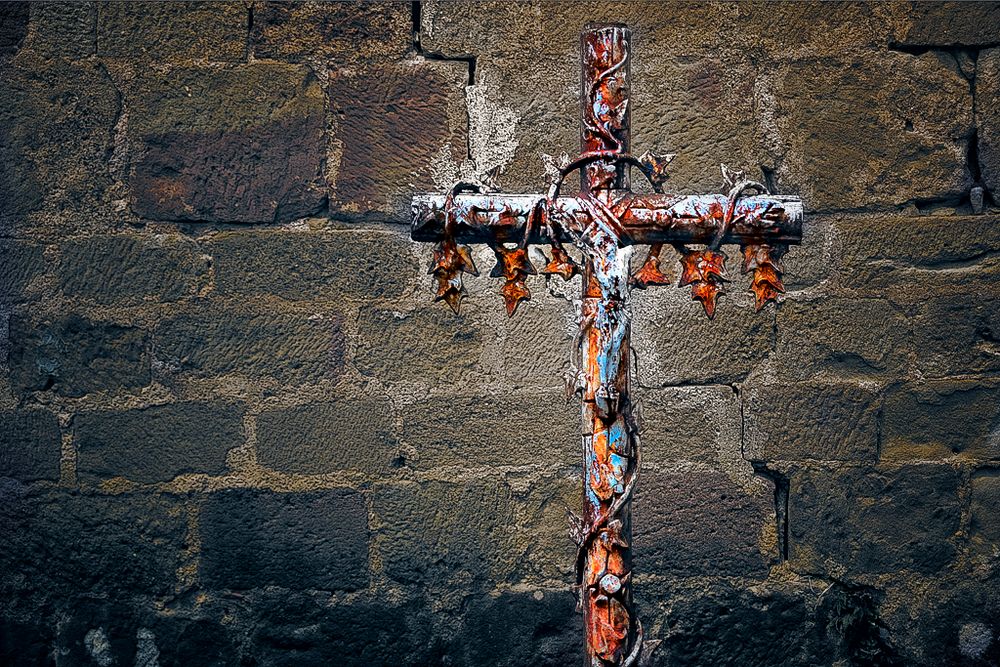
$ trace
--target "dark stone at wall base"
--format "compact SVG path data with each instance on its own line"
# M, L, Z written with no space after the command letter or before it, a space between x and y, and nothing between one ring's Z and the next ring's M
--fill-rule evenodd
M60 475L61 435L58 421L54 413L38 410L33 410L16 413L0 413L0 477L11 477L23 482L42 480L58 480Z
M21 45L27 32L30 9L30 2L5 2L0 4L0 57L13 55Z

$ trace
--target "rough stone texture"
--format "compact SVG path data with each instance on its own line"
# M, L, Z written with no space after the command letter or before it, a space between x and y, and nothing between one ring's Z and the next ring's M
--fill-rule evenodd
M226 452L243 444L244 438L242 423L243 406L213 403L177 403L115 413L88 412L78 415L74 422L77 451L77 473L80 478L92 482L119 476L140 483L166 482L179 475L190 473L221 474L226 471Z
M272 377L283 382L314 382L338 377L344 365L345 341L342 316L338 312L323 309L319 312L283 312L243 304L212 301L196 304L159 323L154 334L157 360L161 371L182 376L207 377L237 373L251 378Z
M186 238L165 236L149 239L124 236L109 237L93 237L71 242L61 247L58 270L61 289L66 296L91 299L100 303L117 303L134 304L149 301L176 301L194 294L207 283L209 259L201 253L197 244Z
M973 543L980 551L995 558L997 554L996 546L1000 541L1000 521L995 510L1000 502L1000 475L995 470L983 472L972 479L971 524L971 532Z
M49 412L38 410L31 410L22 412L0 414L0 477L9 477L24 482L39 480L59 480L61 438L59 426L56 416Z
M260 63L221 69L177 68L163 74L149 72L137 79L125 97L129 110L128 128L132 162L130 180L132 208L138 216L158 220L185 220L252 223L285 221L313 214L321 209L326 198L322 181L324 136L323 93L316 76L305 67L272 63Z
M730 451L738 458L740 445L740 408L739 399L731 387L724 386L666 388L658 391L647 390L642 392L643 429L642 433L643 459L653 463L690 460L710 462L725 458Z
M0 57L12 56L17 52L27 33L30 13L30 5L26 2L9 2L0 7Z
M924 376L941 377L953 374L960 368L962 373L988 373L1000 370L1000 343L995 332L1000 331L1000 300L987 293L983 294L969 293L952 296L927 299L918 306L913 321L913 339L916 351L916 366Z
M954 469L940 465L909 465L896 468L813 469L798 471L791 477L788 508L789 561L796 571L830 575L842 580L848 576L892 573L903 569L931 575L945 568L956 555L955 534L959 528L961 508L958 497L959 478Z
M889 394L885 404L882 458L888 460L924 460L950 457L955 455L976 459L1000 459L1000 383L987 380L940 380L923 383L906 384Z
M262 412L257 419L257 458L261 465L278 471L299 474L322 474L340 470L360 471L372 475L388 475L394 469L407 464L405 456L400 452L395 434L392 405L383 396L363 399L344 399Z
M901 46L915 47L934 46L994 46L998 43L997 31L1000 27L1000 3L987 1L974 3L970 6L960 2L945 2L911 3L901 33L896 41Z
M355 218L391 218L400 222L409 221L409 200L413 192L441 189L432 179L431 165L437 159L460 161L466 156L467 121L461 92L468 79L467 65L462 62L409 61L398 64L332 71L330 77L330 96L333 130L328 178L331 189L330 209L337 214Z
M1000 47L981 51L976 62L976 92L979 103L976 109L976 122L978 133L978 155L983 184L992 195L995 202L1000 199L1000 111L996 105L988 102L1000 98Z
M33 279L43 272L45 267L45 261L43 256L44 246L3 239L0 243L0 304L9 304L25 300L27 296L27 290Z
M337 231L329 233L271 233L227 232L215 236L207 246L214 259L216 286L220 293L254 296L269 294L289 300L339 300L345 298L363 300L398 297L406 292L408 286L421 271L412 258L408 240L399 233Z
M775 551L766 549L761 543L761 532L775 521L771 493L750 494L722 473L712 472L665 473L644 471L633 509L635 559L646 564L645 569L674 577L707 576L740 576L764 578L775 559Z
M229 62L244 60L246 52L246 32L249 10L243 2L229 1L225 2L141 2L128 5L116 2L100 2L98 6L97 33L97 51L99 56L134 61L177 61L200 60Z
M207 587L241 590L274 585L288 588L333 590L357 590L368 583L368 519L363 498L359 493L344 489L302 493L275 493L240 489L217 492L205 501L200 513L199 528L202 542L201 579Z
M10 324L11 349L10 353L11 383L21 394L36 391L52 391L63 396L78 397L90 392L130 390L146 386L151 380L148 334L138 328L107 321L92 320L78 315L46 318L37 322L16 313Z
M829 384L812 382L781 385L771 383L750 385L743 397L744 456L756 460L876 461L878 454L878 421L881 399L879 392L864 384L848 383Z
M552 393L519 395L443 397L407 405L401 412L404 439L409 446L414 448L416 459L412 464L418 469L427 470L457 466L473 468L514 466L535 464L572 466L578 461L580 448L579 429L576 425L578 407L567 405L562 393ZM455 415L461 415L460 421L455 421Z
M300 61L319 58L326 60L337 66L362 62L387 61L402 58L412 47L412 24L410 3L400 1L378 3L356 2L276 2L268 1L255 4L250 41L255 58Z
M4 67L0 82L0 97L6 101L0 112L0 189L4 194L0 199L0 221L9 222L16 228L24 226L23 216L44 208L52 210L86 211L98 204L111 184L111 170L107 162L112 148L112 134L121 106L118 94L105 66L98 62L69 63L59 59L41 63L27 61Z
M44 56L58 56L68 58L83 58L94 54L96 50L96 31L97 5L93 2L30 2L30 20L27 47Z

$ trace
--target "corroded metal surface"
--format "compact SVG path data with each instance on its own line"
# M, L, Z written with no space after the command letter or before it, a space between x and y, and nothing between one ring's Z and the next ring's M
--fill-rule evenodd
M628 28L618 25L591 27L582 34L582 93L581 154L553 165L546 194L503 194L487 192L482 184L458 183L446 194L413 197L412 239L437 243L431 269L436 281L436 299L446 301L457 313L464 293L462 274L478 275L466 243L487 243L498 261L490 276L504 279L501 291L508 314L513 316L521 302L531 299L526 277L539 273L570 279L582 273L581 326L567 378L567 391L582 401L584 471L582 515L571 519L570 533L578 545L576 589L586 629L586 667L625 667L645 663L658 642L645 640L632 600L631 501L640 467L639 420L630 394L630 289L669 284L673 280L661 254L668 244L679 253L679 286L687 286L711 318L728 279L723 244L740 244L743 272L752 272L751 287L758 310L783 292L780 259L788 245L801 242L803 208L799 198L771 194L764 185L722 166L726 194L674 195L662 192L672 155L629 154L630 41ZM549 244L552 258L538 271L527 256L530 244ZM653 194L639 194L629 191L630 170L634 168L650 183ZM630 276L630 260L635 244L651 245L641 268ZM582 192L574 196L560 195L565 177L579 172ZM582 265L564 248L570 242L581 252Z

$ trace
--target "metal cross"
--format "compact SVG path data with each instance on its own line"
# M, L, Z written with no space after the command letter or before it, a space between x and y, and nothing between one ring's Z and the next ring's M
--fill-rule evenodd
M582 35L582 153L549 168L550 182L546 195L490 193L482 184L460 182L444 195L423 194L413 197L412 239L437 243L430 272L436 277L436 300L445 300L457 313L464 293L462 274L478 275L466 242L485 242L493 248L498 262L491 275L505 279L501 291L511 317L520 302L530 298L525 276L537 273L527 254L528 244L549 244L552 253L541 273L560 275L565 281L582 272L583 289L579 329L567 382L568 391L582 398L584 468L582 517L572 517L570 532L578 545L576 591L585 622L587 667L627 666L645 662L655 643L646 641L632 602L631 501L640 465L639 414L630 394L630 289L673 282L660 266L662 246L672 244L681 255L680 287L689 285L711 319L726 280L724 244L741 245L743 272L751 272L757 311L783 292L780 259L789 244L800 243L803 208L799 198L770 194L767 187L723 166L728 193L685 196L662 193L670 156L629 153L630 30L615 24L586 27ZM652 187L653 194L632 193L629 188L629 168L636 167ZM629 272L632 245L650 245L645 262L633 276ZM565 177L579 171L582 191L573 197L559 195ZM562 245L573 242L584 260L581 268Z

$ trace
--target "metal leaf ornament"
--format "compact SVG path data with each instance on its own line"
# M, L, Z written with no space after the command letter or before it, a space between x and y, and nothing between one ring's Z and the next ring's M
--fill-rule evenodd
M705 312L710 319L714 318L715 310L718 297L723 293L723 282L727 281L725 265L726 257L724 253L708 249L700 250L689 250L685 249L681 258L682 271L679 286L692 285L692 298L702 302Z
M536 275L536 270L528 258L527 249L519 247L510 249L499 243L493 248L498 262L491 273L491 277L505 277L505 283L501 290L509 317L512 317L521 301L530 300L530 292L525 284L527 275Z
M472 258L470 248L465 245L458 245L453 238L447 238L435 246L433 257L429 273L434 275L437 283L435 301L444 300L457 315L460 311L461 300L464 296L465 291L462 281L462 272L475 276L479 275Z
M579 273L579 267L576 263L563 248L553 245L551 249L551 259L541 271L542 274L559 275L565 280L569 280Z
M651 247L643 264L639 270L631 276L631 284L638 289L644 289L649 286L662 285L668 285L673 282L671 276L663 271L660 266L660 254L662 250L662 244L656 244Z
M786 250L785 246L771 246L764 244L742 245L743 260L742 273L752 272L751 289L755 296L755 307L758 312L770 301L777 302L777 295L785 292L782 281L783 269L779 260Z

